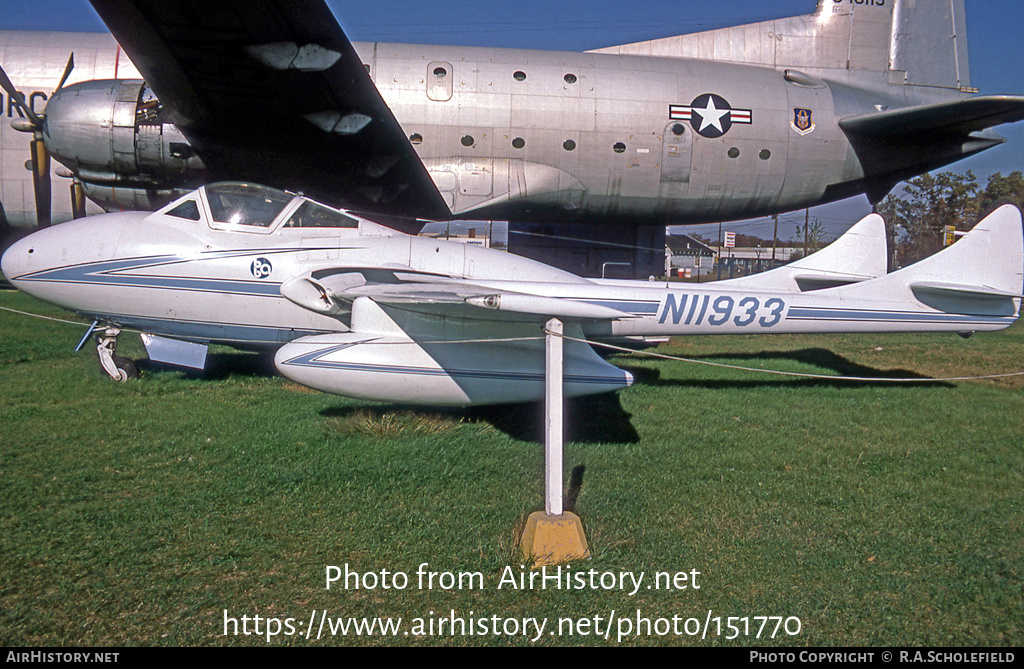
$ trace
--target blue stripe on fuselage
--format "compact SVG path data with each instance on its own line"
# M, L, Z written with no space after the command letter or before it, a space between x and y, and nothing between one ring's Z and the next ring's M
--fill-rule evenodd
M582 298L577 301L585 303L617 310L626 313L634 315L656 315L660 304L658 301L640 300L632 300L592 299L588 299Z
M128 272L184 263L199 260L216 260L241 256L276 253L281 251L249 250L215 252L197 257L170 255L101 261L42 270L16 277L20 281L54 282L131 287L184 290L254 295L280 296L280 283L254 280L132 274Z
M1016 316L984 316L976 315L895 311L882 311L851 309L839 309L828 307L791 307L787 315L787 320L862 322L940 323L953 323L962 322L966 324L1003 324L1015 322Z

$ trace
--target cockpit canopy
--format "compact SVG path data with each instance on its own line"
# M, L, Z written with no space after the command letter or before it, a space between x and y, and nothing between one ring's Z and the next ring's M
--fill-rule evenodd
M321 204L300 195L256 184L241 182L222 182L205 186L173 202L159 213L168 216L198 222L206 220L212 229L229 230L267 234L279 230L318 228L358 230L360 234L380 235L392 233L388 229L333 208Z
M212 222L234 225L256 226L270 228L277 217L292 201L296 196L272 188L246 183L227 182L208 185L204 188L212 217Z

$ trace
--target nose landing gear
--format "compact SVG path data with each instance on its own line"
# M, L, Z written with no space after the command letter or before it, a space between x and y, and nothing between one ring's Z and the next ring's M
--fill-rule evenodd
M130 360L116 355L116 344L120 329L108 326L97 338L97 350L100 363L104 371L115 381L123 382L139 377L138 367Z

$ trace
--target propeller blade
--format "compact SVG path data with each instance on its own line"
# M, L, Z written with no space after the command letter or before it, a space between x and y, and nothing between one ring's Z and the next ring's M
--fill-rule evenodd
M71 187L71 192L72 214L74 219L85 218L85 199L84 190L81 181L76 178L72 180Z
M65 69L61 78L54 92L60 90L66 82L72 71L74 67L74 56L73 52L72 52L66 65Z
M37 216L37 224L39 228L49 227L51 220L51 190L50 157L40 133L36 133L30 145L32 158L33 179Z
M0 66L0 86L7 94L10 100L14 101L28 119L31 127L27 127L24 120L16 120L11 124L18 130L33 130L33 138L30 144L31 162L37 219L38 228L50 227L52 218L52 190L50 166L50 155L43 139L43 119L27 105L22 94L18 92L4 70ZM61 89L69 77L74 67L74 55L72 52L55 91ZM84 201L81 208L84 213Z
M25 102L23 94L17 91L13 84L4 70L0 66L0 86L7 94L10 100L14 101L27 117L35 128L41 127L41 120Z

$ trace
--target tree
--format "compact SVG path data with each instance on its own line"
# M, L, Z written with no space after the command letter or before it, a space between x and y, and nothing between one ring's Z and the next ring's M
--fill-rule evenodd
M754 248L760 246L770 248L772 243L771 240L763 239L754 235L750 235L742 233L736 233L735 242L737 247Z
M1018 170L1013 172L1007 177L998 172L990 176L985 190L981 195L979 201L979 214L983 215L1000 205L1010 202L1024 209L1024 173Z
M815 217L807 223L796 225L795 235L791 240L792 245L799 249L791 254L790 258L791 262L812 254L829 244L831 240L823 223Z
M892 253L890 260L890 270L913 263L942 249L944 225L952 225L958 230L967 231L976 223L981 201L982 192L973 173L969 170L964 174L945 172L934 175L926 173L907 182L901 195L890 195L878 206L878 212L885 219L888 242ZM1001 189L1007 186L999 181L997 188ZM1024 174L1020 179L1024 186Z

